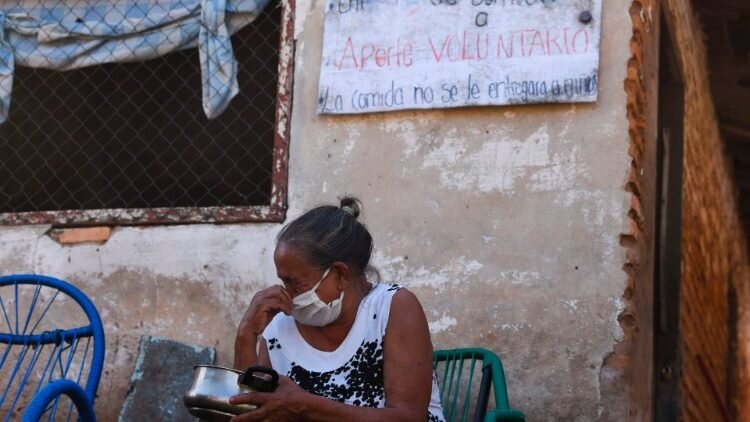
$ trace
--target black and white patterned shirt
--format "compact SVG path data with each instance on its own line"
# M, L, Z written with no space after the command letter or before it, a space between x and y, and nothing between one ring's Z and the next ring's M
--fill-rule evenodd
M401 287L394 284L376 285L362 301L352 328L343 342L335 351L327 352L315 349L304 340L298 330L293 317L280 313L275 317L263 333L268 349L272 366L278 373L286 375L308 392L351 405L381 408L385 406L384 378L383 373L383 343L389 316L392 297ZM438 387L434 376L428 418L428 422L440 422L444 420Z

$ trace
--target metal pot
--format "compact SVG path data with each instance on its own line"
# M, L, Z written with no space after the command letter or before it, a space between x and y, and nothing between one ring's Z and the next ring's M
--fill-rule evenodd
M233 405L229 403L229 398L238 394L257 391L266 392L274 391L278 383L278 374L273 369L261 366L254 366L249 368L244 372L224 367L209 365L196 365L194 369L194 379L192 385L183 396L183 401L190 414L208 422L224 422L236 415L255 409L254 405L245 404Z

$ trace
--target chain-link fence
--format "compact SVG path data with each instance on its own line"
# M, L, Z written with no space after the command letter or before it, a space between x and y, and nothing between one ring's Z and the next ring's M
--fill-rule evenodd
M200 67L199 48L184 49L152 59L128 63L105 63L65 71L15 66L10 110L6 122L0 125L0 213L24 213L41 211L194 207L240 207L268 205L271 198L281 18L281 7L277 1L265 7L257 19L237 31L231 38L237 65L238 94L218 117L208 120L205 111L205 70ZM107 1L85 0L100 8L116 7ZM133 24L128 13L122 13L122 25ZM10 16L8 1L1 1L0 8ZM53 0L63 6L82 0ZM53 33L60 28L44 29ZM110 17L106 24L114 25ZM50 0L33 0L46 3Z

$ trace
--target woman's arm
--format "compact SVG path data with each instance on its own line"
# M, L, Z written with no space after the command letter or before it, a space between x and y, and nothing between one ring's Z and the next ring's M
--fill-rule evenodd
M258 363L258 355L256 349L258 341L258 336L253 334L238 333L235 340L234 369L243 370Z
M414 294L406 290L400 290L394 295L384 342L384 381L386 405L383 409L352 406L308 393L303 390L288 378L284 377L275 393L254 393L238 396L234 403L249 403L259 405L259 408L234 418L233 421L274 421L303 420L310 421L355 420L359 422L380 421L415 421L422 422L426 420L432 385L432 349L427 322L422 308Z
M268 367L272 367L266 341L263 337L255 337L255 340L249 341L246 343L238 338L235 343L235 353L234 368L243 371L253 365L260 365ZM256 343L257 345L257 353L256 350Z

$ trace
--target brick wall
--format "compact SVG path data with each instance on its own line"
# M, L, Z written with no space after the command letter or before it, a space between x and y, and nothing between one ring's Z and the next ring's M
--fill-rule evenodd
M736 350L730 350L730 340L736 332L730 321L729 293L747 280L747 261L746 246L735 203L735 190L728 165L725 159L709 87L705 45L699 21L693 11L689 0L667 0L665 4L676 44L678 61L684 81L685 89L683 204L681 312L680 321L683 344L682 410L684 420L722 420L721 400L727 407L739 393L729 386L736 385L733 375L738 371L730 362L737 361ZM718 401L713 391L720 395Z
M634 33L630 41L631 56L627 64L627 75L624 86L627 97L627 117L629 125L631 168L625 188L631 195L631 207L629 211L629 230L621 235L620 242L626 251L626 262L623 266L629 281L622 297L627 306L618 318L625 336L606 360L602 372L620 372L630 387L612 393L602 381L602 395L604 400L610 393L617 399L608 401L623 403L622 396L626 393L630 399L625 410L610 406L603 411L602 420L649 421L651 416L652 384L653 295L654 245L655 231L656 153L658 73L658 29L659 3L648 0L634 0L629 10Z

